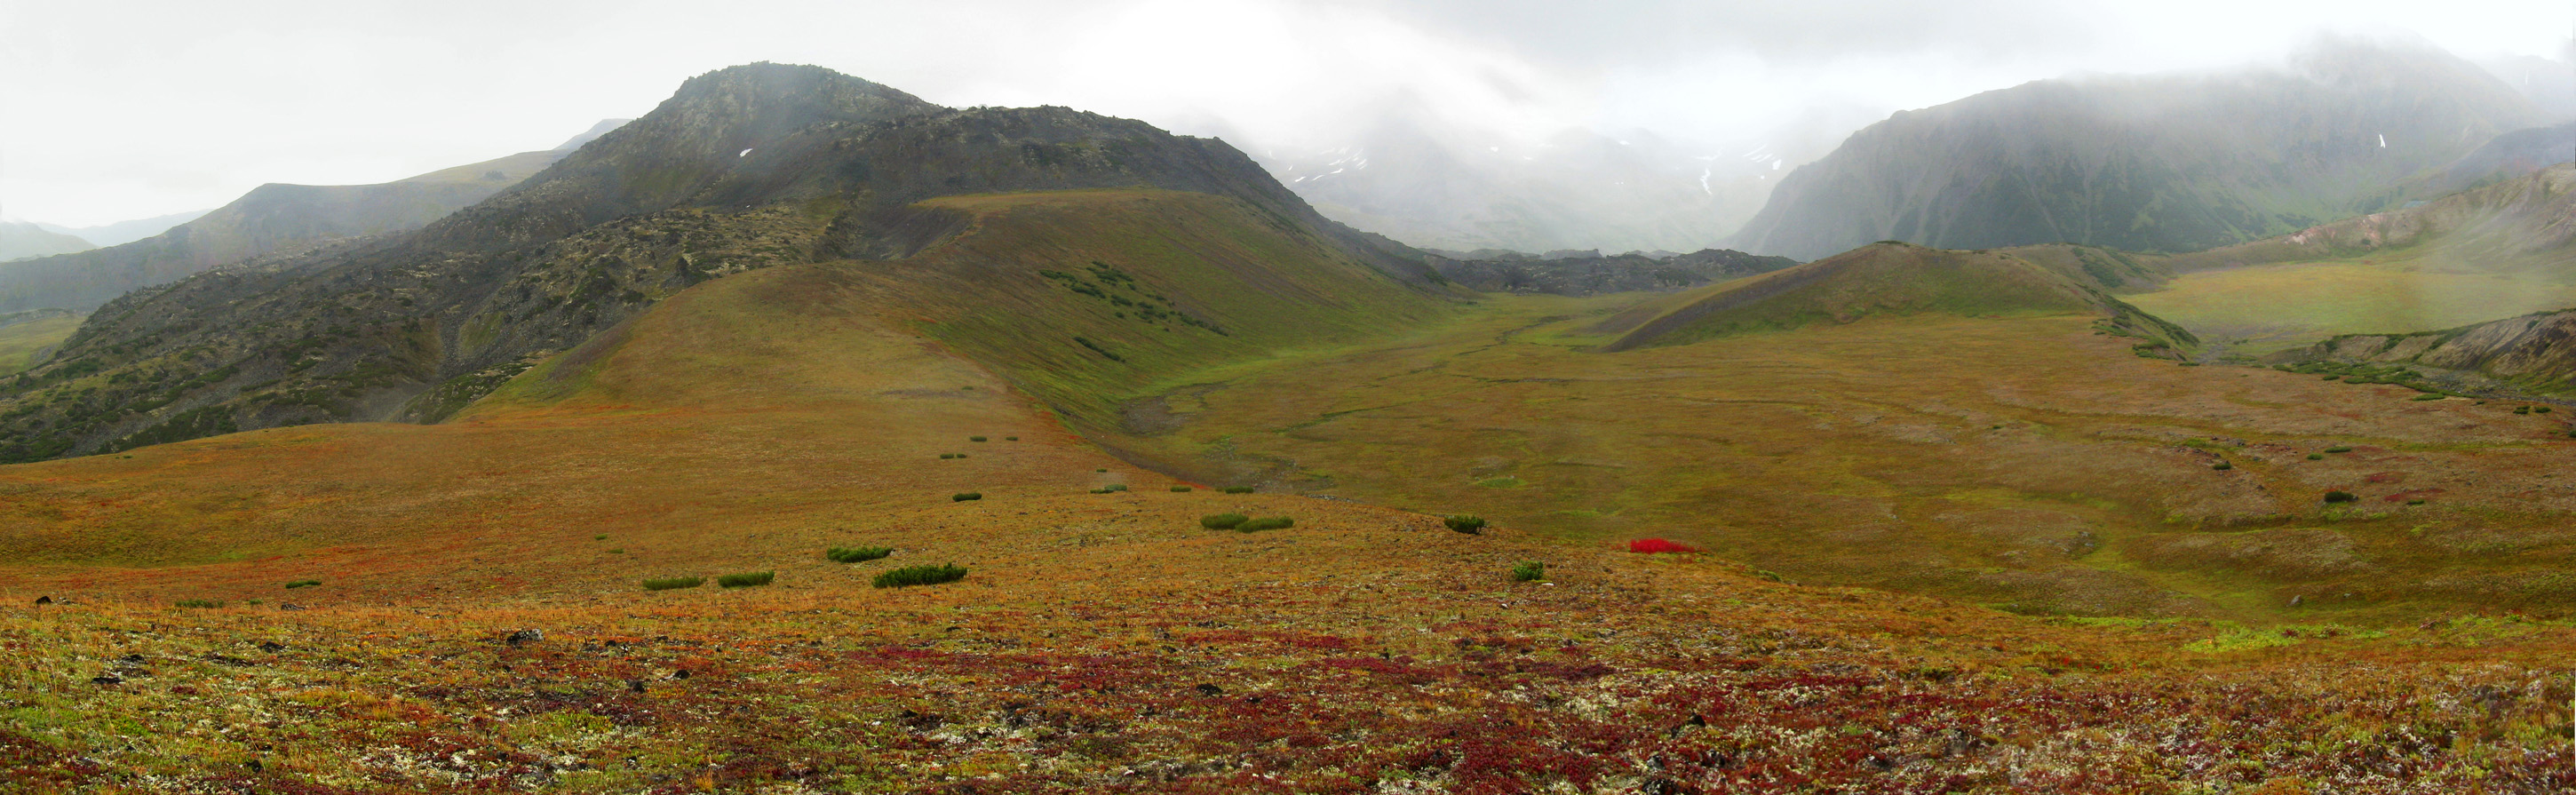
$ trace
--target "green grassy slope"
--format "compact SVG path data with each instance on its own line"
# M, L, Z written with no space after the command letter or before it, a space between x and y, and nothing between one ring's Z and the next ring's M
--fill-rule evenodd
M1204 368L1378 337L1446 316L1451 304L1355 260L1311 231L1290 227L1238 199L1155 189L961 196L924 202L923 208L972 216L966 232L906 260L787 266L793 277L746 274L742 277L795 278L812 294L833 296L839 311L868 314L916 330L926 342L980 364L1049 407L1076 429L1111 429L1123 424L1122 403L1177 375ZM738 373L715 365L703 370L705 381L601 377L599 368L622 353L624 335L615 331L539 366L463 416L526 402L680 400L720 405ZM702 354L721 364L722 348Z
M77 329L83 317L77 314L60 310L35 310L27 312L0 314L0 375L16 373L30 366L36 353L60 343Z
M1877 244L1789 269L1721 284L1643 304L1613 316L1597 329L1623 335L1605 347L1613 351L1689 343L1741 333L1790 329L1820 323L1846 323L1876 315L1906 315L1930 312L1963 315L2100 314L2111 318L2116 326L2141 332L2159 345L2192 345L2189 334L2125 305L2079 277L2005 253L1948 251L1892 242Z

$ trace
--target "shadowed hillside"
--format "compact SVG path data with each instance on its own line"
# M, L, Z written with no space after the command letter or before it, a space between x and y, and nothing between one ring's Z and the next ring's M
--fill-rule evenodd
M82 251L94 248L89 242L74 236L50 231L33 224L0 220L0 262L34 258Z

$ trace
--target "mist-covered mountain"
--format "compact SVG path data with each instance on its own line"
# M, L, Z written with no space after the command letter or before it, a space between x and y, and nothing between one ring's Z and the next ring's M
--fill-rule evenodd
M1340 145L1308 148L1267 147L1257 156L1272 173L1329 218L1418 246L1463 250L1489 249L1529 251L1568 249L1695 251L1718 244L1757 212L1786 168L1823 154L1834 136L1786 134L1775 143L1720 145L1673 141L1642 130L1614 136L1569 129L1535 147L1465 132L1416 115L1391 111L1365 132Z
M914 204L934 197L1015 191L1156 188L1224 197L1262 228L1293 236L1299 257L1328 259L1396 291L1444 292L1421 252L1326 221L1243 154L1218 141L1173 135L1146 124L1057 107L949 109L881 85L813 67L756 63L694 77L651 113L609 132L527 181L410 233L266 257L125 295L101 307L49 363L0 387L0 462L191 438L245 428L350 420L438 420L489 392L546 354L568 350L689 286L723 275L787 263L904 257L965 228L971 216ZM1131 310L1195 332L1224 333L1169 302Z
M128 291L275 252L293 251L343 240L415 229L520 182L571 153L561 149L518 154L374 185L329 186L264 184L229 204L147 238L109 247L0 265L0 312L51 307L85 312Z
M82 251L94 248L91 243L78 237L49 230L32 223L0 220L0 262Z
M1891 238L1958 250L2067 241L2137 251L2193 251L2275 235L2399 203L2408 178L2451 163L2501 133L2534 125L2543 115L2524 97L2480 67L2438 50L2333 40L2311 48L2282 67L2223 74L2085 77L2034 82L1896 116L1857 132L1830 156L1791 172L1733 243L1746 251L1812 258Z

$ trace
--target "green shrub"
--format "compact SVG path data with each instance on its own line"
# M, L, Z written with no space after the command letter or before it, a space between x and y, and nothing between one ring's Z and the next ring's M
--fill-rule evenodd
M774 578L774 571L761 571L721 575L716 579L719 586L725 588L732 588L765 586L771 584Z
M2321 380L2330 381L2340 380L2343 377L2339 375L2328 374L2321 377Z
M1231 486L1223 488L1223 493L1230 494L1249 494L1255 492L1255 488L1248 486Z
M625 550L622 548L613 548L605 551L607 554L624 554Z
M938 456L942 460L948 460L956 458L956 454L948 453L943 453Z
M1180 485L1169 487L1169 491L1175 493L1185 493L1193 491L1192 486Z
M2351 452L2352 448L2348 446L2338 446L2327 447L2323 452L2330 453L2346 453Z
M1545 563L1534 561L1525 561L1516 565L1511 571L1512 580L1524 582L1545 580Z
M2440 393L2426 393L2415 396L2411 399L2415 401L2428 401L2445 399L2447 395Z
M1018 441L1020 437L1014 436L1007 436L1003 438L1007 441Z
M2417 498L2419 499L2410 499L2405 502L2406 505L2413 506L2418 506L2427 504L2428 500Z
M693 588L701 585L706 581L701 577L671 577L647 579L641 584L648 590L654 591Z
M1105 468L1098 468L1094 470L1097 473L1105 473L1109 471Z
M2325 456L2320 453L2311 453L2306 456L2306 460L2323 460Z
M921 565L898 568L881 573L873 579L873 586L877 588L902 587L945 583L960 580L966 576L967 570L952 564L935 566Z
M2338 490L2330 490L2324 494L2323 501L2327 503L2348 503L2358 501L2358 496L2349 492Z
M971 442L975 442L979 443L987 441L987 438L983 436L971 436L967 438Z
M2231 462L2222 460L2212 465L2211 469L2220 471L2231 470L2233 467Z
M1294 526L1293 518L1284 516L1251 519L1236 526L1235 529L1240 532L1254 532L1278 529L1286 529Z
M952 501L956 502L973 501L982 499L983 495L979 492L965 492L952 495Z
M2526 415L2531 413L2533 407L2527 406L2519 406L2514 409L2512 413L2519 415Z
M178 600L175 605L182 608L218 608L223 606L224 602L216 600L194 599Z
M601 540L606 540L609 536L605 534L599 534L594 536L594 541Z
M2552 407L2548 406L2538 406L2533 408L2533 412L2544 414L2552 412Z
M849 548L835 547L827 550L826 557L832 561L842 563L854 563L880 559L890 556L894 549L887 547L861 547Z
M321 585L323 581L310 579L284 583L283 588L292 589L317 586Z
M1457 532L1469 534L1480 534L1482 529L1486 527L1488 523L1485 519L1472 515L1452 515L1444 518L1444 524L1450 529Z
M1106 494L1124 492L1128 491L1129 487L1125 484L1110 484L1091 490L1092 494Z
M1205 515L1200 521L1204 528L1214 530L1233 529L1249 521L1251 518L1242 514L1228 513Z

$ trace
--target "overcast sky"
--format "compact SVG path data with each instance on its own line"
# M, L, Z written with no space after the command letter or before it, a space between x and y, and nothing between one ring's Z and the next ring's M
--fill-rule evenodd
M1183 132L1226 133L1240 145L1327 145L1373 108L1417 104L1434 117L1529 142L1570 126L1616 132L1642 128L1681 140L1741 143L1802 123L1853 126L1885 113L2071 72L2130 72L2212 67L2274 58L2324 32L2416 36L2469 57L2513 53L2561 57L2576 26L2576 3L2493 0L2153 0L2149 2L1802 0L1519 2L1508 0L1051 0L626 2L561 0L119 2L115 0L0 0L0 214L80 226L218 206L262 182L371 183L553 145L604 118L642 115L694 74L755 59L818 64L895 86L945 105L1059 104L1143 119Z

